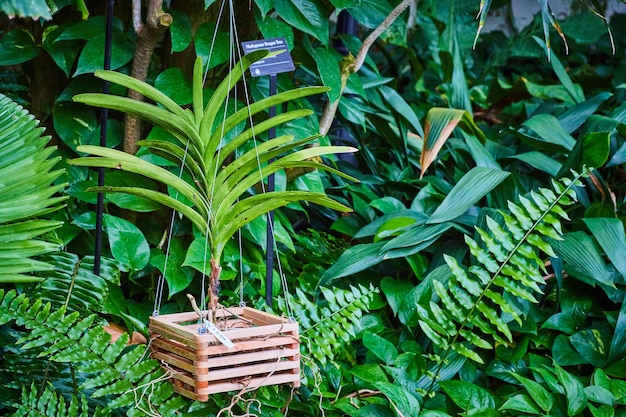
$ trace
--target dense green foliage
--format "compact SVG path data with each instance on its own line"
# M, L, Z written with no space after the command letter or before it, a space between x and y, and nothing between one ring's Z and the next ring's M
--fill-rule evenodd
M245 395L218 394L202 405L173 394L166 372L147 356L147 346L126 346L129 334L113 342L102 326L113 322L147 335L145 324L154 308L158 278L164 272L167 286L162 312L189 310L185 292L198 296L206 263L205 235L210 199L205 181L211 168L230 166L220 179L227 179L239 161L216 152L224 148L250 169L237 178L251 178L237 191L243 202L258 194L253 147L237 137L248 137L243 87L227 95L224 79L237 58L226 21L218 22L220 1L163 2L173 21L152 58L145 85L128 78L137 39L129 16L130 1L116 1L111 73L101 73L104 38L104 2L38 1L1 5L2 11L25 19L3 20L0 55L0 91L41 119L57 148L49 146L35 120L7 98L0 100L0 283L0 353L0 413L20 415L206 415L229 414L331 416L626 416L626 235L625 231L626 93L624 13L602 21L602 2L582 1L570 16L554 20L544 0L536 17L523 29L505 20L502 30L476 34L476 27L490 21L486 11L510 10L510 1L424 1L408 9L380 36L358 73L345 72L350 62L332 47L339 41L355 56L368 32L382 22L400 1L279 0L243 2L234 11L241 41L284 35L297 65L293 73L277 75L279 112L274 124L267 113L268 77L249 79L246 91L257 105L254 116L259 142L266 142L269 124L277 125L277 138L309 138L296 144L282 139L265 146L260 177L272 170L268 159L295 148L302 164L275 164L277 192L314 194L334 208L349 206L355 211L345 215L319 206L294 203L275 213L280 270L275 272L275 304L264 304L265 217L242 222L241 234L225 233L220 242L223 304L237 304L241 291L249 304L280 313L292 309L301 326L303 362L302 387L293 392L289 386L266 387ZM103 106L99 75L114 81L112 93L125 96L127 87L141 90L151 99L140 106L119 97L107 106L138 114L157 126L143 126L143 146L136 156L98 149L99 110L84 103ZM86 165L115 167L120 157L137 169L107 171L106 188L119 192L105 195L105 257L100 277L93 274L96 172ZM201 135L194 128L223 109L230 135ZM325 172L316 159L331 142L360 149L351 160L325 158ZM336 11L348 10L362 27L358 35L335 35ZM122 142L124 118L113 111L107 126L107 144L112 149ZM317 137L324 106L339 100L335 124L327 136ZM322 94L297 98L288 91L305 85ZM200 128L205 133L219 130L221 116ZM549 43L550 35L562 31L568 43ZM94 164L83 151L104 156ZM204 106L212 96L220 98L211 109ZM174 215L160 204L177 209L187 216ZM296 150L308 140L320 146ZM289 294L279 290L284 276Z

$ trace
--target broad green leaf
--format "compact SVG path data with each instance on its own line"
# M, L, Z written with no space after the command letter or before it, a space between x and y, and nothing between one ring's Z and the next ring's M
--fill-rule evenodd
M158 250L154 251L150 259L150 264L158 269L167 283L169 290L169 298L177 293L185 290L190 284L193 278L194 274L192 269L182 265L186 255L187 249L179 238L173 238L168 244L167 249L167 253L163 253Z
M590 411L593 417L614 417L615 415L615 409L613 406L605 405L601 405L597 407L591 404L588 404L588 408Z
M567 401L567 413L569 417L573 417L584 410L587 404L587 399L583 385L579 379L556 364L555 367L557 377L565 389L565 393Z
M564 128L567 133L572 133L585 123L585 122L600 106L600 105L613 96L613 94L605 91L594 96L588 99L583 102L571 107L559 116L558 117L559 124Z
M524 162L536 169L547 173L551 175L556 177L561 168L561 164L559 162L542 152L534 151L524 153L512 156L514 158Z
M259 30L265 39L268 39L280 37L284 37L286 41L288 49L291 51L294 47L294 34L293 27L281 20L270 18L266 18L264 14L260 15L255 12L255 21Z
M78 146L83 145L88 143L96 130L97 126L97 120L93 109L82 104L62 102L57 104L53 116L53 121L55 130L64 143L73 150L76 150Z
M176 10L172 10L170 13L173 19L169 29L170 29L171 46L171 52L180 52L188 47L192 40L192 24L188 15L182 11Z
M569 154L556 177L560 177L567 174L570 170L581 171L586 167L591 168L599 168L603 166L608 159L610 151L610 132L591 132L586 134L578 140L576 144Z
M428 224L443 223L453 220L465 213L471 207L508 177L510 174L505 171L480 167L475 167L465 174L448 194L427 222Z
M339 63L336 54L331 53L329 50L323 47L316 47L312 46L309 40L305 36L303 43L306 50L307 50L314 60L322 81L324 85L330 87L331 89L328 93L328 98L332 103L340 98L341 90L341 76Z
M380 336L367 330L363 336L363 345L387 365L392 365L398 355L398 350L392 343Z
M31 60L38 54L40 49L36 44L31 33L23 29L16 29L4 34L0 40L0 65L4 66L17 65Z
M254 0L255 3L259 9L262 19L265 19L267 14L273 7L273 0Z
M83 48L78 59L76 70L73 76L89 73L94 73L95 71L104 69L104 56L103 52L105 47L105 37L104 33L100 33L94 37L89 39L87 43ZM113 37L113 42L110 69L117 69L125 65L131 61L134 53L134 43L123 34L117 31Z
M44 49L53 59L59 68L69 77L74 63L82 45L81 40L69 40L56 42L57 38L63 33L64 26L50 25L44 29L44 32L42 36L42 45Z
M571 137L559 123L555 117L549 114L539 114L527 120L527 121L522 124L533 131L538 135L539 139L549 143L557 145L569 150L573 149L576 143L575 139Z
M392 5L386 0L360 0L357 4L349 6L348 10L351 16L361 24L367 28L372 29L378 27L393 9Z
M421 407L415 395L400 385L398 384L394 384L384 381L378 381L374 384L388 399L393 405L395 410L402 410L410 416L418 416L420 412Z
M609 355L607 363L610 364L624 358L626 351L626 302L622 302L619 314L615 325L615 329L610 347Z
M111 252L116 259L132 270L140 270L146 266L150 258L150 248L142 232L133 224L126 220L105 213L104 218L104 224L108 238Z
M202 57L203 67L212 68L227 61L229 57L230 46L228 33L218 29L216 34L216 26L214 21L206 22L199 26L195 34L194 43L197 57Z
M585 218L583 220L596 240L600 245L609 259L626 280L626 258L624 255L624 248L626 248L626 234L624 230L624 224L619 219L613 218Z
M381 282L380 286L386 298L388 303L394 314L398 314L399 309L403 301L413 289L414 285L403 280L396 280L389 277L384 277Z
M329 42L329 35L328 16L324 16L323 12L317 3L306 0L274 0L274 7L279 16L292 26L302 31L311 35L320 41L326 46Z
M589 402L591 402L613 406L615 401L615 397L609 389L600 386L594 385L590 385L592 386L585 387L584 390Z
M536 403L544 412L548 413L552 409L554 402L554 400L551 393L540 384L530 379L521 376L515 373L510 373L511 377L512 376L520 382L528 392L532 398Z
M530 396L526 394L516 394L508 399L498 410L513 410L531 414L536 415L541 415L541 410L536 404Z
M614 287L613 276L606 265L602 254L593 239L585 233L581 231L563 234L561 241L551 240L550 243L554 249L565 262L565 269L571 275L584 281L592 284L599 283L610 287Z
M176 67L172 67L167 69L159 74L155 80L154 83L155 88L169 96L177 105L186 105L192 103L192 92L191 85L184 75L181 69Z
M473 383L459 380L453 380L451 381L442 381L440 385L446 393L454 402L458 406L463 410L469 410L477 408L495 408L495 401L493 395L486 390Z
M381 251L384 253L386 258L391 257L398 257L388 253L395 250L407 249L418 246L422 247L424 243L433 241L439 238L444 233L452 227L453 225L449 223L442 223L444 224L430 225L417 225L409 229L397 237L387 242L383 247Z
M379 243L355 245L346 250L337 261L322 276L318 285L326 285L335 279L354 274L376 265L383 261L384 257L381 253L381 249L386 242L377 242Z

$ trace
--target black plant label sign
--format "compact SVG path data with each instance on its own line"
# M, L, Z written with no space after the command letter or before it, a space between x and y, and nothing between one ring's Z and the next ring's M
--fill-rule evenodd
M288 49L285 38L279 37L252 41L242 42L244 55L259 50L268 50L271 52L277 52L277 54L271 54L267 57L256 62L250 66L251 75L255 77L267 75L272 75L285 72L294 71L294 66L293 61Z

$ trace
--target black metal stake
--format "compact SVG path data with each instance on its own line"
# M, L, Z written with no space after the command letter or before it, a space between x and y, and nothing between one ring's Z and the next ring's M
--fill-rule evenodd
M266 303L270 306L272 306L273 294L273 277L274 255L274 237L273 233L274 225L274 211L269 211L267 219L266 244ZM277 78L276 74L270 74L269 83L269 96L275 95L277 92ZM268 178L267 192L272 192L275 188L275 177L272 173ZM268 130L268 141L276 137L276 129L273 127ZM276 107L272 106L269 110L269 117L271 118L276 115ZM272 158L269 163L273 162Z
M94 274L99 275L101 267L102 238L103 230L104 194L99 192L97 198L96 220L94 260ZM104 62L103 67L106 71L110 69L112 44L112 29L114 4L115 0L109 0L107 10L105 39ZM106 142L108 118L108 109L104 108L101 111L101 123L100 146L106 146ZM98 187L104 186L105 180L105 171L103 167L98 170ZM109 94L109 83L104 80L103 87L103 93Z

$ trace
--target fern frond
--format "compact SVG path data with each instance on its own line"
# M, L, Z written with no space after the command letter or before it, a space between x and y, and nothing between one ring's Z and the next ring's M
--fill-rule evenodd
M103 415L109 415L118 408L127 409L129 414L135 413L141 415L141 410L155 410L159 412L161 405L170 411L174 407L183 408L186 403L185 398L174 396L172 385L165 381L167 377L157 361L148 358L148 348L144 345L127 347L129 336L125 334L112 344L110 334L103 329L101 320L95 314L82 318L78 312L66 313L64 307L53 311L51 303L44 303L40 300L33 301L13 290L6 292L0 288L0 325L12 321L30 331L15 343L24 351L31 349L38 349L41 356L47 356L52 362L73 364L77 375L82 375L79 390L92 392L91 399L105 398L107 406L103 411Z
M473 348L492 349L495 343L508 344L512 342L512 333L502 313L508 313L511 319L521 324L520 312L507 300L512 296L536 303L535 293L540 293L543 283L542 272L546 268L538 252L553 256L554 252L545 238L559 239L562 232L559 218L568 219L564 207L574 203L576 196L573 186L582 186L580 180L581 174L576 174L574 179L564 179L559 182L553 181L553 189L542 189L519 198L519 204L508 203L509 212L500 212L503 224L490 217L485 218L487 230L476 227L477 239L465 235L465 241L476 263L467 269L454 258L444 254L444 259L451 271L447 285L438 281L433 281L433 289L441 302L418 308L419 324L427 337L445 352L441 355L444 359L451 350L479 363L484 362Z
M47 416L70 417L86 417L90 416L88 403L86 397L82 395L79 397L72 395L68 403L62 395L56 393L53 386L49 383L42 392L39 392L33 383L29 388L23 387L22 392L21 403L12 405L16 410L12 415L13 417L32 416Z
M317 303L309 300L309 295L304 293L300 288L296 288L296 295L291 301L294 305L294 313L302 329L300 335L311 340L308 344L311 355L323 365L329 361L333 361L335 356L345 349L345 345L353 339L360 328L360 319L368 309L378 291L371 283L368 288L362 285L352 286L348 289L335 288L331 289L321 287L323 298L322 302Z
M42 259L49 264L54 266L54 270L43 272L39 276L45 279L37 287L36 298L40 299L45 302L51 302L54 307L59 308L63 306L69 311L102 312L104 302L108 295L108 282L119 285L120 272L116 265L113 261L106 258L101 259L100 275L93 274L94 256L87 256L81 258L74 254L63 252L59 252L47 256Z

